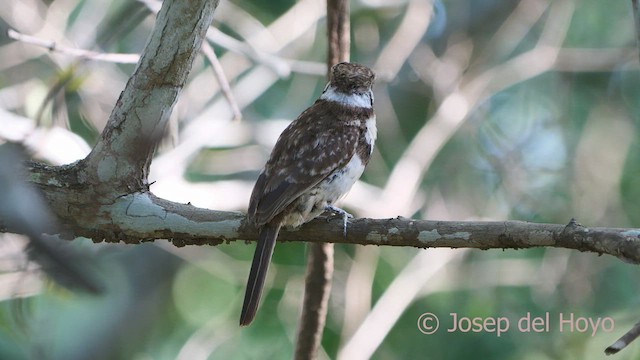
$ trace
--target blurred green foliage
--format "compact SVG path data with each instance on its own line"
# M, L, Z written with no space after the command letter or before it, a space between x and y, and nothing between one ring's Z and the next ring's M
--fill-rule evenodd
M403 216L448 220L507 219L565 224L573 217L587 226L640 228L640 124L640 78L630 2L589 0L535 1L436 1L428 30L418 36L397 72L387 76L393 57L403 57L401 51L385 60L380 57L390 43L404 44L405 38L395 39L411 6L422 0L378 2L362 0L351 2L352 60L376 67L380 76L375 90L379 129L378 147L362 180L381 189L420 131L435 118L445 99L456 92L465 95L469 108L459 128L444 134L444 144L419 181L414 204L401 209ZM0 358L121 359L290 358L293 351L304 276L305 248L303 244L278 244L256 323L240 330L237 325L239 306L254 246L237 243L210 248L175 249L167 245L115 246L81 244L101 256L110 291L103 299L71 294L49 285L23 298L6 295L0 306ZM452 260L426 284L414 284L423 292L403 310L372 355L374 359L426 358L441 359L602 359L604 350L637 321L640 290L637 267L612 257L557 249L465 251L460 260ZM215 127L229 117L225 112L208 113L212 135L221 137L190 156L181 174L170 173L192 185L213 184L226 191L198 193L185 201L228 199L208 206L243 211L253 182L283 122L292 120L317 97L326 80L311 67L280 76L271 83L250 71L263 65L245 54L213 43L237 97L250 99L243 108L244 122L237 128ZM63 127L93 145L134 65L86 61L0 37L0 108L33 120L42 128ZM141 52L153 23L153 14L142 2L8 0L0 11L0 34L11 28L65 45L103 52ZM244 0L221 4L213 26L265 53L300 26L308 28L273 54L281 60L325 61L325 19L320 15L312 25L295 23L311 9L310 2ZM352 299L348 288L354 268L375 274L363 287L370 290L372 307L422 249L364 248L336 245L336 275L320 358L336 358L367 311L367 293L357 315L346 312L345 304ZM218 103L224 104L207 61L198 61L175 112L178 135ZM509 317L512 329L500 337L488 332L447 332L451 313L469 317ZM615 319L615 331L591 333L558 331L558 315ZM514 330L516 320L526 315L541 316L548 312L552 320L549 332L529 333ZM442 329L431 336L419 333L416 322L425 311L440 316ZM559 56L543 51L509 71L491 72L555 40ZM271 28L259 41L248 36L283 19L291 19L284 31ZM640 356L640 344L633 344L616 358L629 360ZM38 276L20 268L3 268L7 275ZM392 217L381 209L371 209L367 216ZM490 78L478 94L470 86ZM282 17L294 7L301 9L291 18ZM249 98L254 88L266 89ZM240 86L245 78L254 86ZM188 133L180 141L193 141Z

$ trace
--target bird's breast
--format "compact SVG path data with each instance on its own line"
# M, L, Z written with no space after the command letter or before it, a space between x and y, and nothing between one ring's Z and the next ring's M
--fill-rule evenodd
M329 203L332 203L336 201L346 194L363 173L365 165L360 156L356 153L347 164L343 167L335 170L318 185L320 191L325 193L326 198Z
M327 205L335 203L348 192L364 171L365 165L358 155L356 153L344 167L335 170L312 189L301 195L290 205L289 211L285 211L282 221L283 226L295 228L313 219L323 213Z

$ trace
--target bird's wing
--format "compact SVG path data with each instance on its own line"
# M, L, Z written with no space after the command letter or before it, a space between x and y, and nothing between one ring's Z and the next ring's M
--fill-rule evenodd
M278 139L267 165L257 181L252 194L249 209L249 214L254 220L257 225L263 225L270 221L303 193L316 185L336 169L345 166L355 153L361 129L345 120L342 114L331 108L336 105L322 101L317 101L285 129Z

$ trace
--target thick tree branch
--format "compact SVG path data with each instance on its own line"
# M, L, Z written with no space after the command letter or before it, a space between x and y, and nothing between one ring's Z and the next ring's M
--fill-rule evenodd
M67 226L67 236L85 236L100 240L112 240L132 234L131 239L144 240L147 229L143 218L136 218L138 202L155 197L148 193L147 175L155 146L163 133L174 105L185 83L196 55L211 23L218 0L198 0L186 1L165 0L157 17L156 23L135 70L115 106L97 144L86 158L76 163L59 167L30 163L30 180L41 189L48 204L61 223ZM181 215L180 209L174 212L172 206L158 201L168 208L168 213ZM171 226L170 234L189 230ZM154 224L163 229L163 224L147 220L146 225ZM151 209L147 205L156 205L149 200L145 209L147 215ZM133 204L123 208L128 199L134 199ZM132 227L119 221L134 221Z
M156 20L156 24L134 72L113 109L106 127L92 152L81 163L87 176L102 184L110 185L109 191L118 190L125 192L144 189L153 152L156 144L163 134L173 107L185 83L206 32L213 19L213 13L218 4L218 0L176 1L164 1Z
M441 247L491 249L546 247L565 248L611 255L629 262L640 263L640 229L610 228L589 228L572 221L568 225L532 223L519 221L433 221L402 218L384 219L354 219L349 222L347 236L343 236L342 219L315 219L294 232L283 230L279 236L280 241L326 242L386 246L407 246L421 248ZM216 211L173 202L161 199L146 191L138 192L117 197L109 203L98 204L95 211L83 211L91 202L75 191L68 169L33 164L31 168L32 180L41 188L53 211L67 229L67 237L82 236L91 238L95 241L122 242L131 244L158 239L168 239L178 246L193 245L216 245L224 242L257 239L257 231L245 219L242 213Z

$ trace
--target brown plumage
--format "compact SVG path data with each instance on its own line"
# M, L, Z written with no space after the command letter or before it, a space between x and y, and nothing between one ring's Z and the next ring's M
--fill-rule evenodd
M254 318L279 230L282 226L295 228L313 219L325 211L332 211L348 216L346 212L332 205L345 194L360 176L370 158L376 135L372 88L375 74L368 68L359 64L341 63L332 67L330 81L320 98L287 127L279 137L268 161L254 186L247 215L261 229L250 273L239 325L248 325Z

